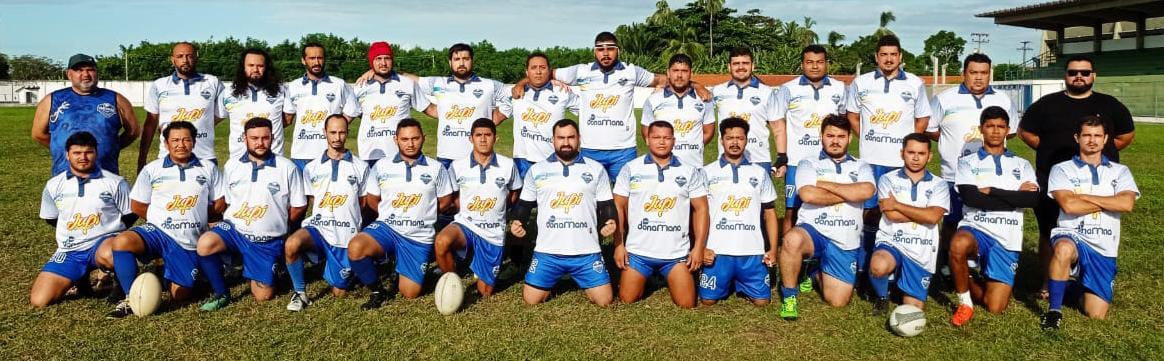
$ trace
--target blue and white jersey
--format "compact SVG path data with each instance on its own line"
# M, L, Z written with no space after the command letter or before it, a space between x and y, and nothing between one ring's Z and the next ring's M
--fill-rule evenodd
M653 93L646 101L642 109L641 123L644 127L655 121L664 121L673 125L675 141L672 152L683 164L698 165L704 163L704 126L715 124L715 115L712 103L703 101L697 98L694 90L689 88L686 94L682 95L672 92L669 86L662 91Z
M131 213L129 198L130 188L122 177L107 171L97 169L86 178L77 177L69 170L55 176L48 181L43 191L39 214L41 219L57 219L55 235L57 246L56 252L69 252L90 249L102 236L126 229L120 217Z
M229 127L228 149L230 154L228 159L236 159L242 156L246 151L244 132L244 125L247 120L257 117L265 118L271 121L272 127L272 134L271 153L282 155L284 147L283 108L286 91L286 86L281 86L278 94L269 94L264 90L248 84L248 90L239 96L234 96L231 88L223 87L219 97L219 104L217 117L228 119Z
M776 107L774 119L784 119L786 127L786 149L790 164L796 164L804 158L816 156L821 149L820 134L820 125L826 116L834 114L845 114L846 89L843 81L826 76L821 80L820 88L816 88L808 78L802 75L781 85L776 94Z
M351 239L360 231L362 220L360 198L366 194L369 183L371 171L363 160L352 155L349 150L338 160L331 159L326 153L305 165L303 172L305 196L312 197L312 211L302 223L304 227L310 226L316 229L329 245L346 249Z
M861 158L870 164L891 167L901 167L903 162L900 156L901 143L905 135L915 132L915 119L931 116L930 104L923 81L918 77L899 69L893 78L884 77L879 69L856 77L845 99L847 112L860 112L859 150Z
M513 158L526 159L535 162L543 161L555 152L552 145L553 124L558 120L567 118L567 112L578 114L579 97L568 89L554 88L552 83L548 82L540 88L535 88L527 85L522 98L504 97L498 105L500 111L512 119L513 131ZM509 92L510 88L504 91Z
M467 157L471 154L472 146L469 140L472 122L480 118L492 119L494 108L510 95L503 92L507 88L496 80L481 78L474 74L464 83L460 83L452 76L424 77L419 78L419 91L430 98L432 103L437 105L438 119L437 158L453 160Z
M429 105L428 99L420 94L418 86L410 77L400 77L394 70L383 83L373 78L355 88L355 95L362 113L357 139L359 155L361 159L374 160L385 158L393 158L398 152L395 140L396 127L400 120L411 117L411 110L424 111Z
M875 243L890 244L907 257L931 273L935 272L939 245L939 230L937 224L919 224L915 222L895 222L882 215ZM899 203L918 208L940 207L948 213L950 205L949 187L945 181L925 170L922 179L915 183L909 177L903 169L881 175L878 184L878 199L885 199L892 195Z
M731 80L711 88L718 118L721 122L725 119L734 117L742 119L749 124L749 131L747 137L746 157L754 162L771 162L771 150L769 122L775 121L781 117L777 115L777 109L774 89L760 82L758 78L752 77L746 86L741 87ZM718 147L718 154L723 155L722 141Z
M181 79L176 72L168 76L157 79L152 83L145 97L144 108L148 113L157 114L159 132L172 122L183 121L192 123L197 130L194 154L201 159L207 160L216 159L214 148L215 140L215 119L219 112L218 108L219 104L218 96L223 91L223 85L216 76L205 74L195 74L188 79ZM159 142L159 158L165 158L168 154L164 139Z
M1104 157L1098 166L1093 166L1083 161L1077 155L1073 159L1056 164L1050 172L1048 183L1048 194L1053 198L1053 191L1068 190L1078 194L1084 194L1098 196L1111 196L1126 191L1133 191L1139 200L1140 192L1128 167L1111 161ZM1057 225L1052 231L1052 235L1069 234L1084 242L1106 257L1117 257L1120 240L1120 225L1121 212L1100 211L1085 215L1071 215L1060 210Z
M989 187L1003 190L1018 191L1023 183L1028 182L1037 184L1035 172L1028 161L1007 150L1000 155L992 155L981 148L974 153L959 158L955 185L972 185L979 188ZM1001 243L1005 249L1015 252L1022 251L1024 213L1022 209L1007 211L993 211L981 210L965 204L962 209L964 215L958 227L971 227L986 234Z
M555 154L545 161L534 164L527 172L520 196L520 200L537 203L537 235L535 252L564 256L600 253L596 208L597 202L613 200L608 174L599 162L579 156L568 165L561 162Z
M306 75L286 83L286 96L283 112L289 114L294 114L294 127L290 158L295 159L315 159L327 149L327 143L323 130L324 122L330 114L342 114L349 117L359 116L360 112L353 89L340 78L324 74L319 80L312 80Z
M609 72L604 72L597 62L582 64L556 69L554 73L555 79L580 89L579 123L582 148L601 150L616 150L636 147L635 133L636 134L633 97L635 87L649 87L654 80L655 75L642 67L617 61Z
M377 220L386 223L392 230L413 241L428 244L433 244L435 232L434 227L437 220L439 197L449 196L453 191L446 168L439 162L434 162L422 155L410 165L398 154L393 158L380 161L374 165L373 172L376 178L374 182L369 182L367 194L380 197Z
M649 153L629 162L622 168L614 185L613 194L628 198L625 250L636 255L659 259L676 259L688 256L691 246L690 231L691 199L707 196L707 187L698 165L689 165L673 156L667 166L660 167Z
M764 253L765 241L762 235L762 204L776 201L778 196L771 179L764 168L749 161L746 157L737 165L731 163L721 156L719 160L709 163L703 167L703 171L708 192L710 226L707 244L707 248L714 250L717 255L742 256L760 255Z
M255 164L246 152L242 157L228 161L224 166L224 178L226 182L225 196L228 207L225 212L224 219L230 221L239 233L253 242L266 242L285 236L288 230L289 212L290 207L303 207L307 206L302 176L297 167L288 159L271 153L265 161Z
M977 152L982 146L982 136L979 125L982 110L991 106L998 106L1006 110L1010 118L1010 134L1016 134L1020 118L1008 96L988 86L981 98L974 96L964 84L956 88L948 89L936 95L931 102L932 115L927 126L926 132L941 132L938 145L941 162L941 177L947 181L954 182L959 158Z
M152 161L139 172L129 197L133 201L148 204L146 221L155 226L186 250L195 250L199 236L208 230L208 212L214 202L224 197L224 184L222 175L213 164L194 157L184 167L174 162L168 156L162 159Z
M454 217L454 221L465 227L493 245L503 246L506 230L506 214L510 192L520 189L523 183L512 159L495 153L487 164L481 164L472 156L454 161L449 168L452 190L459 193L460 210Z
M823 206L804 202L799 211L797 223L810 225L823 235L829 238L842 250L851 250L859 247L863 213L863 201L858 202L844 202L827 206ZM867 183L875 185L871 166L863 161L846 154L844 158L837 162L821 150L819 156L803 158L798 164L795 181L798 193L805 186L816 185L817 181L825 181L843 184Z

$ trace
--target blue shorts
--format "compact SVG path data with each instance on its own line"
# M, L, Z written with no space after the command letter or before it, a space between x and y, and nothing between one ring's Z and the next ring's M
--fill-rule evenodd
M580 154L582 156L597 161L605 168L612 183L616 180L623 165L637 157L636 148L632 147L630 148L611 150L602 150L582 148ZM698 168L702 165L694 165Z
M849 250L841 250L832 240L818 232L815 228L807 224L802 224L798 226L805 230L809 235L812 240L814 248L814 252L811 258L819 260L821 269L824 273L851 285L856 285L857 260L860 248Z
M881 243L874 248L874 252L881 250L888 252L894 259L896 264L896 268L894 272L897 287L907 295L923 302L926 301L932 274L923 267L901 253L897 248L890 244L885 243Z
M300 172L304 171L306 165L313 161L312 159L291 159L292 163L293 162Z
M456 253L458 257L463 260L471 253L470 268L480 280L491 287L495 286L497 277L503 260L503 247L492 244L472 231L462 225L457 224L466 239L466 248L461 250Z
M703 267L700 276L698 287L698 295L700 299L709 300L719 300L726 299L729 295L730 287L734 286L735 290L754 300L770 300L772 295L768 267L764 264L762 255L741 256L717 255L712 265Z
M899 170L902 167L893 167L869 164L872 168L874 184L879 181L881 176L888 173ZM865 202L864 207L866 209L879 209L877 192L874 192L873 196ZM875 222L874 229L878 226Z
M524 158L514 158L514 164L518 171L520 176L524 179L528 171L535 163L528 160Z
M268 286L274 286L276 267L284 261L284 239L278 238L264 242L253 242L237 231L231 222L223 220L210 230L223 239L224 244L230 252L241 255L243 263L243 276L248 279L259 282Z
M668 260L648 257L629 253L628 260L628 266L644 277L649 278L657 272L664 278L667 278L674 267L679 264L687 261L686 257Z
M336 247L327 242L316 227L312 226L308 226L303 228L308 232L313 242L313 250L307 253L307 257L314 264L324 264L323 277L332 287L345 290L351 286L352 276L351 265L347 248Z
M1070 234L1055 234L1050 238L1056 243L1066 241L1074 242L1077 252L1077 259L1073 267L1072 274L1076 275L1078 283L1084 287L1087 291L1103 299L1108 304L1112 304L1113 294L1113 285L1117 270L1116 259L1102 255L1089 245Z
M804 202L799 198L796 188L795 180L797 167L793 165L789 165L784 179L785 185L785 193L786 199L785 204L786 208L799 208Z
M170 236L154 225L149 223L129 229L141 237L145 245L145 253L138 257L144 262L161 257L164 262L164 279L185 288L193 288L199 273L197 252L193 250L188 250L182 247Z
M90 249L62 252L56 252L45 264L42 268L42 272L49 272L67 278L72 282L76 282L86 277L91 270L97 268L96 261L96 251L103 242L117 235L116 231L108 234L100 236Z
M568 273L581 289L588 289L610 284L611 280L600 253L566 256L535 252L525 277L526 284L533 287L544 290L551 290L559 279Z
M377 221L365 228L364 232L373 237L385 252L385 257L389 254L395 255L396 263L395 269L398 274L418 284L423 284L424 276L433 253L433 245L415 241L402 236L382 221Z
M1015 275L1018 266L1019 252L1009 251L998 241L992 237L972 227L960 227L959 230L966 231L973 235L977 242L978 249L977 256L983 275L993 281L1000 282L1013 287Z
M954 182L948 182L949 189L948 191L950 202L950 206L947 213L944 218L944 225L951 227L956 227L959 222L963 219L963 206L964 204L958 192Z

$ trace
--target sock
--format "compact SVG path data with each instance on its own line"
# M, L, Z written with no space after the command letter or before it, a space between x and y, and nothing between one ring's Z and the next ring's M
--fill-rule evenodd
M302 293L306 293L306 286L304 276L304 262L302 257L287 265L288 273L292 281L293 287L296 292Z
M781 287L781 293L784 298L793 297L794 297L798 296L799 292L799 287L793 286L795 287L788 288L790 287Z
M209 282L213 291L215 297L227 295L229 291L226 285L225 277L223 273L223 264L219 253L207 256L198 256L199 266Z
M1049 310L1054 311L1060 311L1065 292L1068 285L1068 281L1052 280L1048 280L1049 302Z
M870 273L869 275L869 279L871 286L875 293L877 297L883 299L888 297L888 291L889 285L888 276L877 277Z
M357 260L351 260L351 268L360 282L374 291L378 291L379 285L378 274L373 261L372 257L367 257Z
M969 291L965 291L967 292L958 293L959 300L962 305L967 305L973 307L973 303L971 295Z
M138 274L139 269L135 255L131 252L127 251L112 251L114 273L124 294L128 295L131 287Z

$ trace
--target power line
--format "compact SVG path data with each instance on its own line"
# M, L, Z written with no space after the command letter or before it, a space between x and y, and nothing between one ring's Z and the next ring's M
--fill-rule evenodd
M981 53L981 45L989 42L989 38L988 40L989 34L987 33L978 33L976 32L971 34L972 38L972 42L976 43L975 53Z

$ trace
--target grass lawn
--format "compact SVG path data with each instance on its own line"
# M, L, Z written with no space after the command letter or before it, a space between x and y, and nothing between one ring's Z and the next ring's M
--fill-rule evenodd
M474 300L458 314L446 318L436 313L431 293L415 300L392 299L382 309L366 312L359 309L367 294L362 288L344 300L324 296L305 312L293 314L286 311L286 287L274 302L255 303L242 284L231 288L237 301L222 311L202 315L194 305L178 305L147 318L103 319L111 307L99 298L71 299L37 312L28 308L28 290L34 277L55 248L52 229L38 218L39 195L50 174L49 152L28 138L33 108L0 108L0 142L6 155L0 158L0 237L0 303L0 359L139 359L162 358L199 359L348 359L352 358L425 359L653 359L727 357L731 359L908 359L931 356L941 359L1073 359L1156 358L1164 351L1164 280L1164 227L1151 225L1164 213L1158 191L1164 191L1164 125L1138 124L1137 142L1122 155L1125 163L1131 166L1143 195L1134 213L1125 217L1113 308L1108 321L1090 321L1075 310L1066 311L1063 329L1057 333L1040 332L1036 321L1045 304L1031 298L1040 281L1034 278L1036 229L1033 217L1028 211L1024 252L1021 258L1015 302L1003 315L989 315L981 308L969 326L958 330L949 325L953 293L933 291L926 311L929 327L919 338L901 339L884 330L885 318L868 316L872 304L858 299L845 309L828 308L817 295L802 295L800 322L784 322L777 317L778 305L759 309L736 297L714 306L681 311L673 307L665 289L652 294L644 302L601 309L587 303L585 296L568 283L546 304L530 308L520 302L521 270L502 271L502 289L492 299ZM326 288L317 268L308 268L309 292L319 294ZM121 157L123 170L134 170L138 146L134 143ZM507 122L502 128L499 152L509 154L512 129ZM1013 149L1030 160L1034 153L1016 139ZM425 153L435 155L435 137L430 137ZM226 139L227 124L219 124L218 139ZM435 124L428 117L421 117L430 135ZM217 154L226 155L226 142L219 142Z

